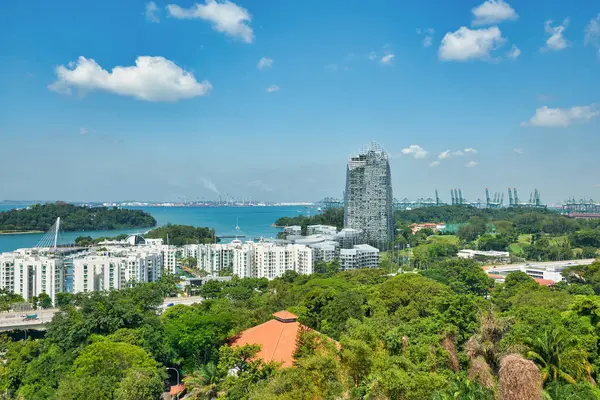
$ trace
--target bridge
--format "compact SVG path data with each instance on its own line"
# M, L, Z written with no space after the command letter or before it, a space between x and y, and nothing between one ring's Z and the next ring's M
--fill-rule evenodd
M46 330L46 324L51 321L53 317L60 310L56 308L49 309L45 309L25 312L0 312L0 332L15 330ZM196 303L200 303L203 299L199 296L187 297L165 298L163 304L159 307L164 310L171 305L191 305ZM32 314L37 314L37 319L26 320L24 315L30 315Z

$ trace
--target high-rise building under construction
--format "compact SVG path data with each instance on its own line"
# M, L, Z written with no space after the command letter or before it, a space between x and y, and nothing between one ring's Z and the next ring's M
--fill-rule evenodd
M345 206L344 211L344 226L348 228L359 229L363 231L363 238L365 242L380 248L387 248L390 242L394 240L394 227L392 211L392 204L393 200L390 168L387 154L381 146L372 142L367 148L363 150L357 155L351 157L347 166L346 185L344 197Z

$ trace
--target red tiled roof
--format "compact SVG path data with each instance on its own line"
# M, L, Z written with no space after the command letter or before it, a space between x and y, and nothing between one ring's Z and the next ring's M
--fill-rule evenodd
M285 310L282 310L271 315L280 320L297 320L298 317L295 315Z
M293 357L296 347L296 340L298 335L302 329L309 329L296 321L290 322L283 322L278 319L274 319L244 331L232 342L232 346L242 346L248 344L258 344L262 347L257 356L267 362L273 361L278 362L282 362L284 367L291 367L293 364Z
M170 393L171 395L175 395L184 391L185 389L185 388L184 384L179 384L170 387Z
M495 279L505 279L505 276L504 276L497 274L487 273L488 277Z
M538 284L546 286L550 286L555 284L556 283L552 280L540 278L534 278L534 279Z

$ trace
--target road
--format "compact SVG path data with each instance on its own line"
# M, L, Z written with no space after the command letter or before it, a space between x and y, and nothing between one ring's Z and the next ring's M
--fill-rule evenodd
M0 312L0 332L18 329L45 329L45 323L50 322L53 317L59 310L55 308L50 309L23 312ZM201 302L203 297L197 296L189 297L165 298L161 308L167 308L167 305L171 304L176 305L189 305ZM30 320L24 321L23 319L26 314L37 314L38 318L34 320Z

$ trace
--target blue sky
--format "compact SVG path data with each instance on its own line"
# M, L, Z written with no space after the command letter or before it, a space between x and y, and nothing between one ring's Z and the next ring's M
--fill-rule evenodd
M100 2L7 0L0 5L0 149L0 199L139 200L216 199L216 193L267 200L317 200L326 196L342 196L347 157L372 140L381 143L390 154L395 198L431 197L436 187L448 202L450 188L460 187L469 201L483 196L486 186L493 192L516 186L523 197L537 187L548 204L573 196L600 199L600 167L596 159L600 142L600 2L467 0L361 1L200 1L108 1Z

